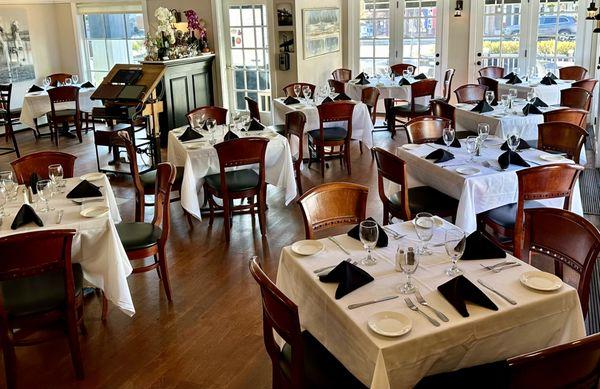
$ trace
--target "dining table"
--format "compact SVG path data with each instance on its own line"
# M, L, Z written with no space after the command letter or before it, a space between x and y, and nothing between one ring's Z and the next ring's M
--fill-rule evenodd
M539 78L532 78L528 80L522 80L522 82L517 84L508 84L508 79L498 78L498 94L497 99L499 100L502 95L509 95L509 89L516 89L518 98L526 98L528 93L533 91L535 95L549 105L560 105L560 91L567 88L570 88L574 80L565 80L557 79L555 80L556 84L546 85L540 83L541 79Z
M389 242L388 247L374 248L373 255L378 261L374 266L364 266L359 261L365 257L365 251L361 242L347 235L335 236L335 243L328 239L320 239L323 250L310 256L299 255L290 245L281 250L276 282L277 287L298 306L301 327L309 332L363 384L373 389L410 388L426 376L506 359L515 356L583 338L586 334L580 301L576 290L567 284L557 285L558 289L548 293L532 289L527 277L535 268L508 254L505 259L484 259L458 260L458 266L465 277L497 306L498 310L491 310L467 301L468 317L463 317L436 288L452 279L444 272L452 265L444 247L446 230L460 229L442 219L437 219L429 246L432 255L418 255L418 266L411 280L430 308L418 303L414 294L401 294L398 287L406 281L406 275L396 270L395 259L398 248L407 251L420 245L412 220L387 226ZM334 266L349 258L372 277L372 281L340 298L335 298L337 284L321 282L315 271L328 265ZM399 314L404 318L402 331L392 331L385 323L386 317L394 317ZM513 266L500 269L497 273L482 266L496 265L504 261L514 262ZM479 280L512 300L515 305L480 285ZM385 298L389 300L349 309L351 305ZM422 311L417 313L409 308L406 297ZM441 312L447 321L442 320L430 307ZM423 313L434 319L438 325L429 321Z
M182 207L198 220L202 220L201 206L204 202L204 193L203 189L204 177L211 174L218 174L220 170L219 158L214 145L210 143L211 136L206 130L198 129L203 138L186 141L182 141L178 138L183 134L188 126L183 126L169 131L167 153L167 160L177 166L184 166L183 180L180 194ZM271 127L267 127L262 131L241 131L236 129L232 132L241 137L256 136L265 138L269 140L266 151L265 160L265 179L267 183L279 188L284 191L284 200L286 205L290 204L297 196L297 187L294 174L292 155L287 137L277 134ZM220 125L215 128L214 137L214 143L222 142L228 130L228 125Z
M381 99L397 99L409 101L411 100L411 89L410 85L399 85L399 81L403 78L401 76L391 77L372 77L366 81L368 83L363 83L356 79L352 79L345 83L345 90L347 95L353 99L360 101L362 94L362 90L369 87L374 87L379 90ZM419 80L409 77L407 79L411 84Z
M122 222L115 197L108 179L104 174L95 173L97 179L90 182L99 186L103 196L98 198L70 199L65 197L85 176L66 179L64 190L56 192L49 201L50 211L43 212L43 202L34 195L32 205L43 222L43 227L30 223L13 230L11 225L18 211L25 202L21 195L5 204L5 214L0 220L0 238L27 232L58 229L72 229L76 231L72 245L72 262L81 264L84 279L92 285L102 290L108 300L129 316L134 316L135 310L127 280L133 269L114 224ZM107 207L107 213L88 212L93 207ZM21 193L24 186L20 185L17 193Z
M466 140L460 140L460 148L450 147L449 151L454 155L454 159L440 163L435 163L430 159L424 158L430 153L445 146L432 143L402 145L396 149L396 155L405 161L409 187L414 187L427 185L459 201L456 215L455 224L469 234L477 229L477 214L505 205L518 202L518 180L516 172L527 167L510 165L504 170L497 164L498 157L506 151L499 149L504 140L491 135L484 143L479 155L470 162L470 156L466 149ZM519 151L519 155L532 167L555 163L572 163L574 162L559 155L547 153L534 148ZM581 197L578 183L576 183L572 197L571 211L583 216ZM562 208L564 202L563 198L540 200L547 206ZM396 184L388 183L385 190L392 193L398 190Z

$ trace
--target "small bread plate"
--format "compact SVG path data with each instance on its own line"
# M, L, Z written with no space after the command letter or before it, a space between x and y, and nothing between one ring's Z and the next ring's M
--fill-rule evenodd
M106 206L100 205L96 205L98 206L92 206L88 207L80 212L80 215L87 218L95 218L100 217L105 215L109 212L109 208Z
M541 159L545 161L554 162L563 161L567 159L563 155L553 154L542 154L538 157Z
M401 313L390 311L382 311L370 316L367 323L369 328L376 333L388 337L397 337L407 334L412 328L412 323L411 319Z
M455 169L457 173L462 174L460 175L468 176L476 174L480 172L480 170L474 167L466 166L462 166L464 167L459 167Z
M532 289L542 291L554 291L560 289L563 283L560 278L553 274L541 271L527 271L529 272L522 273L520 277L520 282L524 285Z
M97 181L102 179L106 176L105 175L104 173L96 172L91 172L93 173L88 173L81 176L80 177L81 180L93 181Z
M322 251L324 247L323 243L317 240L303 240L294 243L291 247L292 251L296 254L304 256L309 256L314 255Z
M421 147L421 144L418 144L409 143L401 145L402 148L406 150L415 150Z
M186 149L191 150L199 149L203 147L203 142L195 142L197 143L193 143L187 144L185 145Z

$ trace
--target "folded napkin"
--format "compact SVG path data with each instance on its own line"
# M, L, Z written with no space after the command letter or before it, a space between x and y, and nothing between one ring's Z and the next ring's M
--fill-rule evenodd
M28 89L28 93L35 92L39 92L44 90L44 89L34 84Z
M378 229L378 239L376 247L388 247L388 237L384 229L377 223ZM360 223L348 231L347 235L355 239L360 241ZM365 220L375 221L371 216Z
M72 199L94 197L102 197L102 194L98 186L95 185L86 180L83 180L66 195L66 198Z
M530 103L528 103L523 107L522 111L525 116L527 116L530 114L542 114L542 113L539 109L539 108L534 105Z
M369 77L366 73L362 72L356 76L356 77L354 78L358 80L362 78L369 79Z
M332 99L328 96L329 97L324 98L322 102L322 104L327 103L331 103L335 101Z
M530 149L531 147L528 142L523 139L520 139L517 149L518 150ZM501 146L501 150L505 150L503 151L509 150L509 148L506 140Z
M554 73L550 72L546 75L549 77L553 80L557 80L558 78Z
M464 317L470 317L466 307L466 300L474 304L496 311L499 309L485 294L463 275L460 275L437 287L438 290L455 309Z
M498 162L500 166L503 170L508 168L509 164L526 167L530 167L530 165L517 153L509 150L505 152L498 157Z
M466 238L466 246L463 254L460 260L470 260L493 259L506 258L506 252L496 245L479 231L475 231Z
M408 86L412 84L408 81L408 80L403 77L402 77L399 82L399 85L402 86Z
M87 81L80 86L82 88L93 88L95 87L91 82Z
M432 152L425 157L427 159L434 159L434 163L439 163L448 161L454 159L454 155L448 151L445 150L440 148Z
M43 227L43 222L36 213L34 209L28 204L23 204L16 215L11 225L11 229L15 230L20 227L29 223L33 222L39 226L39 227Z
M489 105L486 100L481 100L475 107L470 110L473 112L484 113L494 111L494 108Z
M369 80L368 82L369 76L367 75L363 72L362 72L356 77L357 83L357 84L362 85L370 84Z
M455 137L454 141L450 144L450 147L461 148L460 140ZM443 139L443 137L441 137L434 142L434 143L440 145L446 145Z
M265 129L265 126L259 122L255 119L252 119L249 126L247 130L250 131L261 131Z
M334 100L339 101L347 101L352 99L343 92L341 93L339 93L334 99Z
M547 85L555 85L557 84L555 80L549 76L546 76L541 79L540 84Z
M331 283L339 283L335 293L335 298L339 299L370 282L374 280L373 277L363 270L347 261L343 261L326 275L319 276L320 282Z
M536 107L548 107L548 105L542 100L538 97L535 97L530 103Z
M289 96L282 102L286 105L298 104L301 102L295 98L291 96Z
M188 126L185 131L182 135L180 135L178 139L183 142L192 140L197 139L203 138L203 135L195 131L190 127Z
M522 83L522 81L516 74L512 74L514 75L508 79L506 83L507 84L511 85L518 84Z
M30 187L33 194L37 194L37 183L40 179L41 178L37 175L38 174L34 172L30 175L29 182L29 187Z
M428 78L427 77L425 74L421 73L419 74L415 76L414 75L414 79L420 80L424 80Z
M511 72L509 73L501 78L506 79L508 80L514 77L515 76L514 72Z
M240 137L234 133L230 130L225 134L224 139L224 141L233 140L233 139L237 139Z

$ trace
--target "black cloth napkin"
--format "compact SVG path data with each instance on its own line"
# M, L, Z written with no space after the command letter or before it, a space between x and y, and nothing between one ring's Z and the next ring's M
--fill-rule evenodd
M367 75L363 72L362 72L356 77L357 83L357 84L361 85L365 85L370 84L369 80L368 82L369 76Z
M95 185L86 180L83 180L67 194L66 198L72 199L75 198L102 197L102 194L98 186Z
M530 149L531 147L527 141L523 139L520 139L517 149L518 150ZM501 146L501 150L505 150L503 151L509 150L509 148L506 140Z
M496 311L499 309L485 294L463 275L460 275L437 287L438 290L455 309L464 317L470 317L466 307L466 300L474 304Z
M38 174L34 172L30 175L29 182L29 187L30 187L33 194L37 194L37 183L40 179L41 178L37 175Z
M35 92L39 92L44 90L44 89L34 84L28 89L28 93Z
M95 87L91 82L87 81L80 86L82 88L93 88Z
M185 131L182 135L180 135L178 139L183 142L192 140L197 139L203 138L203 135L195 131L190 127L188 126Z
M334 100L339 101L347 101L352 99L343 92L341 93L339 93L334 99Z
M237 139L240 137L234 133L230 130L225 134L224 139L224 141L233 140L233 139Z
M39 226L39 227L43 227L43 222L36 213L34 209L28 204L23 204L16 215L11 225L11 229L15 230L20 227L29 223L33 222Z
M265 129L265 126L259 122L255 119L252 119L250 124L248 128L248 131L261 131Z
M502 154L498 158L498 162L502 170L507 169L510 164L526 167L530 167L530 165L517 153L509 150Z
M378 239L376 247L387 247L389 239L384 229L377 223L378 229ZM360 223L348 231L347 235L355 239L360 241ZM365 220L375 221L371 216Z
M550 73L546 75L551 78L553 80L557 80L558 78L554 73L550 72L548 72Z
M333 99L332 100L329 96L327 97L324 99L323 98L322 104L326 103L330 103L334 102Z
M427 159L434 159L434 163L438 163L445 162L451 160L455 158L453 154L446 150L441 148L432 152L425 157Z
M369 77L366 73L362 72L355 77L356 80L360 80L362 78L369 79Z
M370 282L374 281L373 277L363 270L347 261L343 261L326 275L319 276L320 282L331 283L339 283L335 293L335 298L339 299Z
M403 77L402 77L399 82L399 85L402 86L408 86L412 84L408 81L408 80Z
M416 79L419 80L423 80L427 79L427 76L423 73L421 73L413 77Z
M463 254L460 260L470 260L493 259L506 258L506 252L496 245L479 231L475 231L466 238L466 246Z
M506 83L507 84L511 85L518 84L522 83L522 81L516 74L512 74L514 75L508 79Z
M530 103L536 107L548 107L548 105L542 100L538 97L535 97Z
M539 109L539 108L534 105L530 103L528 103L523 107L522 111L525 116L527 116L530 114L542 114L542 113Z
M295 98L291 96L289 96L282 102L286 105L298 104L301 102Z
M547 85L555 85L557 84L555 80L548 76L546 76L541 79L540 84Z
M484 113L493 111L495 109L488 104L486 100L481 100L475 107L470 110L473 112Z
M514 77L515 76L514 72L511 72L509 73L501 78L506 79L508 80Z
M450 144L450 147L461 148L460 140L455 137L454 141ZM441 137L434 142L434 143L440 145L446 145L443 139L443 137Z

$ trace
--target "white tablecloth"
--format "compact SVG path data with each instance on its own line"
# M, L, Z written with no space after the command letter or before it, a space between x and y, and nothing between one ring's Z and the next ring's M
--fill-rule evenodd
M560 104L560 90L571 87L572 81L562 80L556 80L557 84L555 85L547 85L539 84L539 79L533 80L530 82L524 81L520 84L510 85L505 83L508 81L504 79L496 79L499 83L498 88L498 94L501 96L497 96L499 101L502 94L508 94L510 88L517 89L518 97L522 98L526 98L529 91L533 90L539 98L549 105L556 105Z
M373 77L369 79L369 84L363 85L357 84L355 80L351 80L345 84L346 94L354 100L361 101L362 90L368 87L376 87L380 93L380 99L384 99L388 98L395 99L400 99L410 101L411 97L411 87L407 85L401 86L399 84L401 77L396 77L393 79L387 78L389 77L381 78L379 81Z
M466 305L471 316L463 319L435 288L449 280L443 271L451 265L443 247L433 247L434 255L420 258L421 263L413 278L422 295L433 306L445 313L450 321L435 327L419 314L408 309L402 295L397 299L349 310L347 305L391 295L399 295L396 289L406 276L393 270L394 252L399 247L417 246L414 228L410 223L394 225L395 230L409 236L400 240L390 239L391 244L387 248L374 250L379 262L374 266L362 268L372 275L375 280L338 300L334 299L336 284L320 282L313 272L317 268L338 263L348 257L331 242L324 240L325 250L319 254L309 257L296 256L288 246L282 250L277 275L277 286L298 305L301 325L313 335L353 374L366 385L374 389L410 388L424 376L495 361L582 338L586 335L580 303L576 291L567 284L554 293L541 293L530 290L520 284L519 274L534 269L526 264L494 274L482 268L479 263L497 263L497 260L477 261L459 261L459 266L473 283L480 278L518 302L513 306L489 291L483 290L500 309L494 311L470 304ZM382 311L401 312L412 320L412 330L406 335L396 338L381 337L367 328L369 316ZM360 242L344 235L337 239L350 252L353 259L360 260L365 255ZM442 228L437 228L431 243L443 242L444 232ZM429 309L421 306L430 316L436 317Z
M204 139L182 143L178 138L187 126L183 126L169 132L167 156L168 161L178 166L185 166L181 195L181 202L184 209L201 221L200 207L203 202L203 187L204 177L211 174L215 174L220 172L218 156L215 148L208 143L209 135L203 131ZM266 182L285 190L285 201L286 205L293 201L297 195L297 188L294 176L293 163L289 143L285 137L279 135L269 141L266 152L265 161L266 166L265 173ZM222 126L218 126L215 136L221 142L226 131ZM254 134L248 131L247 136L260 136L260 134ZM202 146L195 149L198 145Z
M485 167L481 164L485 161L497 164L497 158L502 152L498 146L502 141L496 138L491 138L485 143L488 147L482 149L481 156L476 158L474 163L467 163L468 157L464 140L460 149L449 148L456 158L445 163L435 164L430 160L422 158L441 146L432 144L424 144L414 150L406 150L402 147L397 148L397 155L407 163L407 173L409 177L409 187L427 185L432 187L460 201L456 218L456 225L469 233L477 229L476 215L494 208L517 202L518 196L518 182L516 172L524 167L510 165L506 171L499 171L495 168ZM534 149L520 151L521 156L532 166L550 164L538 157L547 153ZM576 183L572 202L572 211L578 214L583 215L579 185ZM459 167L472 166L480 170L478 174L466 177L455 171ZM562 208L564 202L563 198L553 199L541 201L549 206Z
M132 267L116 230L115 223L120 223L121 219L113 191L106 176L102 183L105 202L91 202L82 206L75 204L64 196L79 182L79 178L68 179L65 194L59 194L50 201L50 206L56 210L45 213L37 212L44 222L44 227L40 228L33 224L27 225L13 231L10 227L14 218L22 203L22 200L9 202L5 208L11 215L4 217L4 221L0 227L0 237L45 229L76 229L76 234L73 241L72 252L72 259L74 263L80 263L82 267L84 278L93 285L103 290L107 299L116 305L125 313L130 316L135 315L135 310L126 278L132 273ZM105 204L111 209L108 215L95 218L86 218L80 215L80 211L86 207ZM58 210L64 210L64 215L60 224L56 224ZM34 206L40 206L39 202Z
M44 116L51 111L51 103L46 91L39 92L27 93L24 97L20 119L21 123L31 128L35 128L34 119ZM90 97L95 90L95 88L81 88L79 91L79 102L81 111L90 113L93 107L102 106L102 102L98 100L91 100ZM74 103L64 103L62 104L57 104L57 109L70 108L74 109Z

